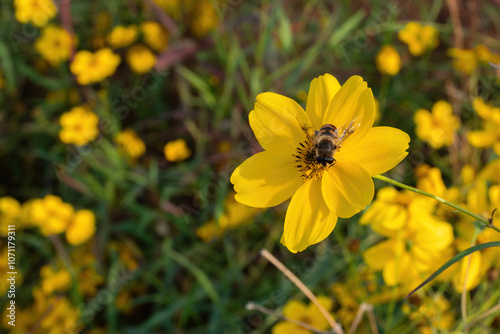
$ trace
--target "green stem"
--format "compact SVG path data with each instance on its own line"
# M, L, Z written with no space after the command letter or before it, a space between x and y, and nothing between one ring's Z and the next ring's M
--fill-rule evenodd
M407 190L429 197L437 201L447 205L472 217L478 221L482 223L487 227L489 227L500 233L500 229L492 224L489 220L471 212L453 203L447 201L439 197L429 193L410 186L404 184L384 176L380 175L377 175L372 177L394 185Z

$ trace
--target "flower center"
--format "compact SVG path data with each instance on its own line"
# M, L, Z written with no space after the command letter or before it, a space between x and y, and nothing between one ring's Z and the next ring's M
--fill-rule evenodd
M292 155L297 163L295 166L300 174L302 179L307 180L313 179L315 180L322 177L324 171L329 169L330 167L334 165L335 160L331 163L327 164L323 162L318 162L317 151L317 145L316 140L317 134L314 136L309 135L311 134L306 133L307 139L299 144L297 148L297 153Z

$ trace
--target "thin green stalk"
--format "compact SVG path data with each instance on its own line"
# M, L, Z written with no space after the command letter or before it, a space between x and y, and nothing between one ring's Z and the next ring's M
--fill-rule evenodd
M447 205L472 217L478 221L482 223L487 227L489 227L500 233L500 229L492 224L493 223L489 220L471 212L453 203L447 201L439 197L429 193L410 186L404 184L384 176L380 175L377 175L372 177L394 185L407 190L429 197L437 201Z

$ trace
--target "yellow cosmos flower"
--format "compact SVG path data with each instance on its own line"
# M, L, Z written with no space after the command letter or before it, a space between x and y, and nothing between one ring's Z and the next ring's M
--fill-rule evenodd
M182 139L176 139L178 140L168 142L164 147L164 154L167 161L179 162L185 160L191 156L191 151L187 145L187 143Z
M62 127L59 133L59 137L63 143L70 144L74 144L80 146L85 145L89 142L97 138L99 134L98 124L99 120L98 116L94 113L85 105L83 105L74 107L69 111L61 115L59 122Z
M473 105L474 109L483 120L483 129L478 131L473 131L469 132L467 137L471 145L475 147L484 148L493 147L496 153L500 156L500 109L484 102L481 98L474 98Z
M146 21L141 24L140 28L143 35L144 42L156 52L163 52L167 48L169 40L169 35L165 28L156 22L150 21Z
M453 114L453 110L451 104L444 100L440 100L434 104L431 112L425 109L419 109L415 112L414 121L416 124L416 133L418 137L424 141L429 143L433 148L438 149L444 146L448 146L452 144L456 130L460 127L460 119Z
M116 70L121 61L121 57L113 53L111 49L107 48L103 48L94 53L85 50L77 52L70 66L70 70L76 77L79 84L84 85L101 81L107 77L111 76Z
M148 72L153 68L156 63L156 57L150 49L145 46L141 44L137 44L127 49L127 55L126 59L128 64L132 70L134 72L138 74L144 74Z
M414 56L419 56L423 54L430 49L434 49L438 46L439 42L439 33L434 27L427 25L423 25L418 22L408 22L403 29L398 32L398 37L400 40L408 45L410 53Z
M41 27L45 26L48 21L54 17L57 12L57 8L52 0L14 0L15 16L18 21L22 23L26 23L30 22L37 27Z
M143 155L146 151L146 147L144 143L137 135L132 129L126 129L115 136L114 140L118 145L121 151L125 152L129 156L135 159Z
M337 217L348 218L365 208L373 200L374 188L371 176L383 173L397 165L407 154L409 136L400 130L389 127L372 127L375 115L373 94L361 77L353 75L342 87L333 76L327 74L313 80L310 87L305 111L292 99L273 93L264 93L259 95L253 111L249 115L250 126L264 150L243 162L232 174L231 181L237 194L236 200L246 205L260 208L275 206L292 197L286 215L282 242L291 252L297 252L326 238L336 225ZM333 150L316 152L316 142L322 138L322 134L327 136L323 145ZM340 144L329 135L334 127L338 128L332 133L347 136ZM348 136L349 127L353 133ZM334 144L338 148L333 151Z
M127 46L133 43L137 39L138 35L138 28L134 25L130 25L126 27L120 25L115 27L108 35L106 39L110 46L115 49Z
M398 74L401 68L401 59L398 52L393 46L389 45L385 45L379 52L376 57L376 61L377 69L383 74L391 76Z
M49 25L43 29L40 39L39 37L35 43L35 49L41 54L42 58L48 61L52 66L56 66L60 63L69 59L71 54L72 43L72 39L69 33L61 27L58 27L54 25Z
M329 324L317 306L312 303L308 305L298 300L291 300L283 307L283 315L291 319L305 323L319 330L326 330L329 328ZM312 332L294 323L283 321L281 321L272 327L272 334L308 334ZM333 308L333 302L331 298L324 296L318 296L317 298L319 302L328 312Z

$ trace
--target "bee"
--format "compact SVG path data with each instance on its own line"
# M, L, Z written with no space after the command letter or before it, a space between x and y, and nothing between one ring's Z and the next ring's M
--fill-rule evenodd
M298 117L299 123L306 134L309 140L311 140L313 144L311 148L311 153L314 153L316 162L320 164L324 167L330 166L336 162L334 158L335 153L340 150L341 146L345 140L355 132L359 127L361 123L359 118L355 118L350 122L338 128L332 124L325 124L317 131L312 132L312 128L302 117Z

